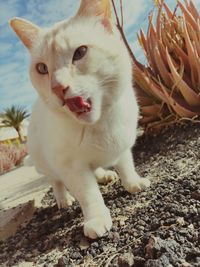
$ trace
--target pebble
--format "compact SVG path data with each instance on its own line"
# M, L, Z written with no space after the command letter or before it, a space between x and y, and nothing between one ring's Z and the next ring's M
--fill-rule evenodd
M66 267L69 263L69 261L67 257L63 256L60 258L59 259L56 267Z
M118 261L118 266L121 267L130 267L134 265L134 255L131 253L124 253L124 254L119 256Z

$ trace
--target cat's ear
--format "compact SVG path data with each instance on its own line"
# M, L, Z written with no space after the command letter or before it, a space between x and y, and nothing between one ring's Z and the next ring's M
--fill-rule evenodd
M78 11L77 16L89 17L96 16L100 16L102 19L102 23L106 29L110 32L112 32L112 24L111 19L112 15L111 6L110 0L81 0L81 2L80 7Z
M24 19L18 18L14 18L10 20L9 23L11 27L15 32L21 40L25 46L29 49L31 48L40 30L40 28L34 24Z

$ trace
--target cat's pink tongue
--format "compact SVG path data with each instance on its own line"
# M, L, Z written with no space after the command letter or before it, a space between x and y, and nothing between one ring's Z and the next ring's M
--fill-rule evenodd
M78 114L85 113L91 111L91 103L90 101L86 101L80 96L76 96L78 97L70 98L65 100L66 105L67 105L71 112L74 112Z

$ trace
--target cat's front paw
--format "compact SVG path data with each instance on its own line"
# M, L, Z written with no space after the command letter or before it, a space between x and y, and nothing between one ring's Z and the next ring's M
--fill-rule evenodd
M141 178L137 175L136 177L127 179L123 184L124 188L130 193L134 193L139 192L144 189L149 187L151 183L149 179L145 178Z
M96 217L89 220L84 223L84 235L92 239L97 239L95 238L101 237L108 231L111 229L112 225L112 221L109 210L106 208L107 209L105 214L102 216Z
M98 183L101 184L108 184L108 183L113 181L117 179L118 178L118 174L114 171L110 170L104 170L103 168L99 167L99 168L95 170L95 175Z
M64 208L64 209L67 208L72 205L75 200L73 196L68 192L66 192L65 195L63 195L59 197L56 198L57 205L59 209Z

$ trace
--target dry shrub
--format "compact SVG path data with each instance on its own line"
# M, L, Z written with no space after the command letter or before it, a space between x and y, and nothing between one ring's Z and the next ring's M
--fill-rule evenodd
M27 150L25 145L19 145L17 146L13 144L13 145L0 144L0 174L2 174L8 171L21 164L23 159L27 154Z

